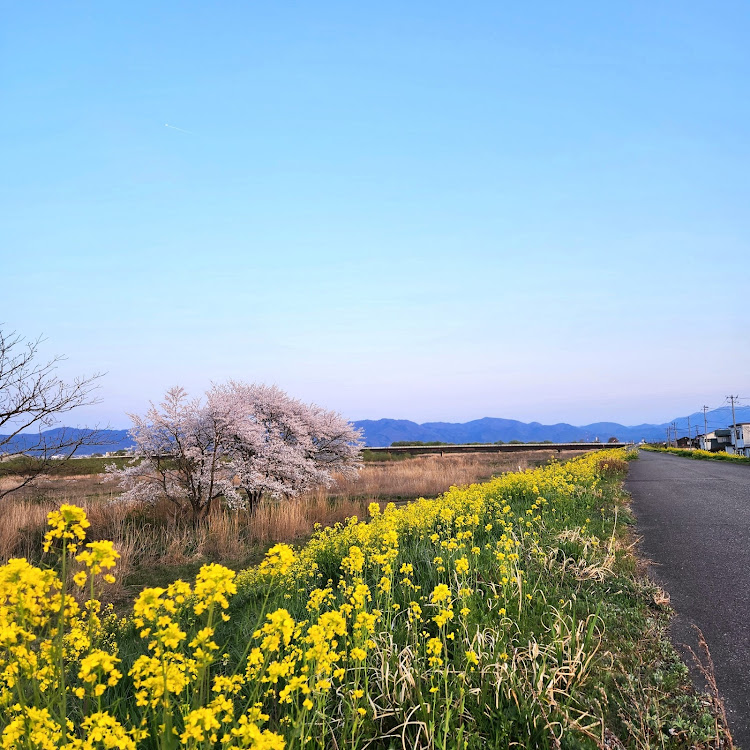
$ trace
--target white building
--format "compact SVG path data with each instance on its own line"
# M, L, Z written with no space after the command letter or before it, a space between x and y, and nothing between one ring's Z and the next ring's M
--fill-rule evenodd
M728 452L744 455L750 458L750 422L743 422L731 426L731 448L727 448Z
M732 440L731 436L732 432L730 429L718 429L705 435L699 435L699 445L700 449L713 452L726 451L731 453L732 444Z

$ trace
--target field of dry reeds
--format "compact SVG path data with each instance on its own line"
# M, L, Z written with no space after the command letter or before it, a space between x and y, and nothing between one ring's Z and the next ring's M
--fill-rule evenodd
M268 547L274 543L302 541L312 533L315 524L332 525L353 516L364 517L370 502L405 502L420 497L435 497L450 488L482 481L507 471L516 471L541 465L557 454L549 450L509 453L485 454L422 455L406 460L365 463L358 477L351 480L340 479L331 487L286 501L264 500L253 515L216 507L206 525L195 529L184 523L167 503L155 506L126 505L117 501L118 489L103 475L68 476L45 479L5 498L0 516L0 563L14 557L38 558L48 512L62 503L72 503L84 508L91 523L89 539L111 539L121 556L118 566L120 579L112 596L125 600L145 585L158 585L182 576L191 576L205 561L218 562L233 568L245 567L260 559ZM568 459L579 452L568 452L561 457Z

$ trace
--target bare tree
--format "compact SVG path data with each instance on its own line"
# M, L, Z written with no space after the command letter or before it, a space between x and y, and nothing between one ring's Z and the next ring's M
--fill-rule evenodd
M38 351L42 338L27 341L15 332L6 333L0 327L0 455L16 459L7 463L7 468L0 462L0 478L12 477L5 487L0 486L0 499L28 485L41 475L55 474L83 445L101 445L102 435L96 430L80 430L58 426L60 416L80 407L98 402L93 396L100 374L77 378L71 383L63 382L56 373L57 366L65 357L58 356L46 361L40 360Z

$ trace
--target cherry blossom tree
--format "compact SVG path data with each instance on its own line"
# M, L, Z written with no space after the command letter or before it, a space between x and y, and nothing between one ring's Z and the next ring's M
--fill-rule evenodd
M208 395L211 411L222 415L228 436L227 451L230 467L249 507L253 509L264 494L276 497L291 497L319 485L329 486L333 480L333 472L352 476L360 467L361 433L336 413L292 398L277 387L229 381L226 385L215 386Z
M277 387L229 381L212 387L204 399L190 399L182 388L170 388L160 406L151 405L145 416L130 415L134 425L130 432L136 446L134 461L122 470L110 467L110 473L119 480L124 492L121 499L154 502L162 498L170 501L179 513L188 512L194 524L207 518L214 501L223 501L231 508L254 510L262 497L288 498L320 485L331 485L334 473L350 475L359 471L361 443L361 433L337 413L293 399Z

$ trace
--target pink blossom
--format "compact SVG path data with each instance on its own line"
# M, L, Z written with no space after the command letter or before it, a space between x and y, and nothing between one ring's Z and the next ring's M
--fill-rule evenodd
M152 403L145 416L130 415L134 425L130 432L135 444L135 458L131 465L121 470L110 467L110 474L121 482L123 500L153 502L166 498L181 512L190 511L194 523L206 518L213 502L224 502L231 508L252 510L263 496L287 498L333 481L333 472L351 475L360 469L361 433L337 413L293 399L278 387L230 381L212 387L203 399L193 399L180 387L171 388L158 408Z

